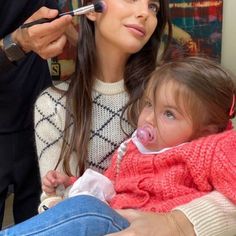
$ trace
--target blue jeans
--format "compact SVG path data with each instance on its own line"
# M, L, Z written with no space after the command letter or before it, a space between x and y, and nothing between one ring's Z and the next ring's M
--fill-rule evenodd
M101 236L106 234L120 231L128 227L129 225L128 221L121 216L106 204L99 200L94 197L83 195L71 198L65 200L58 204L54 207L49 209L42 213L28 220L0 232L0 236L6 235L7 236L11 236L15 235L20 236L28 236L30 235L45 236Z

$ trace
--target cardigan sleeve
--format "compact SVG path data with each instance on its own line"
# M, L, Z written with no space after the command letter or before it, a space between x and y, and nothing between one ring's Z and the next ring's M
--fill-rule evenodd
M213 191L184 205L174 208L182 211L192 223L197 236L233 236L236 232L236 211L235 198L236 190L235 186L236 182L236 155L236 131L227 131L220 134L202 139L200 144L194 149L196 154L197 159L191 163L195 163L194 169L199 169L197 173L197 179L205 179L205 183L209 183L217 191Z
M194 200L184 205L178 207L173 210L178 210L182 211L193 225L196 236L231 236L235 235L236 231L236 206L229 200L218 192L214 191L210 193Z
M199 139L191 142L180 148L180 154L176 157L183 158L187 165L194 182L200 191L205 192L216 190L224 195L228 198L233 202L236 203L236 136L236 131L232 130L217 134L212 135L205 137Z
M236 132L234 131L229 131L218 143L216 146L215 153L213 156L211 161L210 180L215 189L223 194L228 198L235 204L236 204Z

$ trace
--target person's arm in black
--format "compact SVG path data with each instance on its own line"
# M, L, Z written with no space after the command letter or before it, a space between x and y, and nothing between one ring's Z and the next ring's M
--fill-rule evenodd
M3 47L3 39L0 39L0 72L4 70L8 70L13 66L14 66L12 62L10 61L6 55L4 50Z
M22 59L24 55L30 52L34 52L44 59L47 59L55 56L61 53L64 47L67 40L66 31L72 20L71 16L67 15L54 20L51 22L37 25L27 28L20 28L20 27L13 32L9 34L4 36L1 40L0 59L0 72L9 69L9 67L13 66L17 61ZM42 7L24 22L30 22L42 18L54 18L58 15L58 11L44 7Z

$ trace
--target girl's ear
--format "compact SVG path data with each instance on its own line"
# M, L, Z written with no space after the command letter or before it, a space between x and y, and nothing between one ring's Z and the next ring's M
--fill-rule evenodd
M91 21L96 21L97 17L97 13L95 12L90 12L86 14L86 17Z
M207 125L207 126L203 128L202 132L203 136L205 136L217 133L219 132L219 129L217 125L211 124L209 125Z

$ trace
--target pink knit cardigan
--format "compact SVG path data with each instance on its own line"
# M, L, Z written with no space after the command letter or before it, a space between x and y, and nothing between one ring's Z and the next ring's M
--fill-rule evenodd
M117 193L110 203L113 208L135 208L146 211L162 212L166 212L179 205L181 205L201 196L215 189L223 194L236 204L236 132L232 130L202 138L173 148L158 154L141 154L135 145L131 140L128 144L127 151L121 160L119 172L117 174L117 153L113 156L112 164L104 174L114 182L115 189Z

